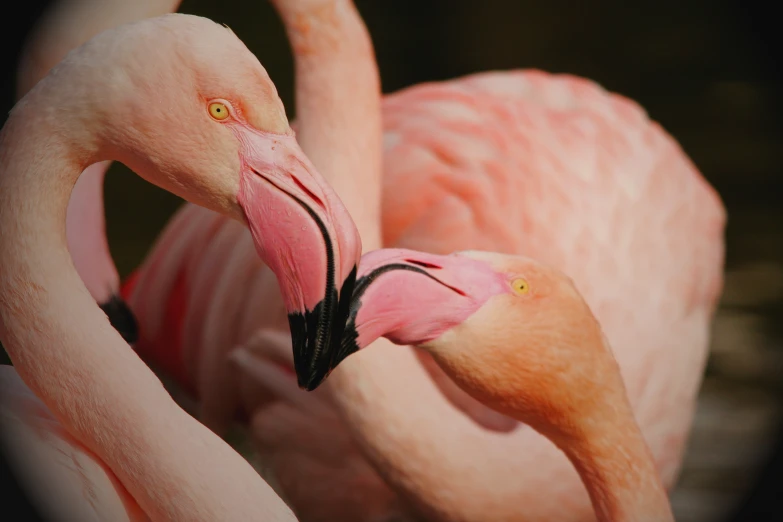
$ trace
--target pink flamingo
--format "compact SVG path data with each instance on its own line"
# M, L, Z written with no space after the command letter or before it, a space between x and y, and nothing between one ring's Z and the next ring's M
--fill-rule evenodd
M71 194L66 221L68 245L77 271L112 323L129 343L137 340L136 318L118 294L119 278L106 241L102 190L105 173L110 165L108 161L90 165L79 178ZM353 49L348 45L341 48L360 51L338 59L329 54L325 65L322 55L320 60L309 60L310 51L296 53L300 75L298 84L300 120L300 142L319 141L335 145L335 134L329 129L313 131L336 117L346 121L346 109L340 114L325 113L321 106L353 107L353 114L364 114L360 121L354 117L354 143L342 139L341 149L353 148L351 156L360 161L365 150L372 155L375 147L362 147L366 138L374 134L361 132L364 127L371 129L376 122L367 115L377 113L378 95L365 86L377 85L377 70L367 62L370 75L366 81L359 84L357 100L366 102L348 105L344 100L350 99L354 93L350 88L331 89L326 97L319 77L330 63L335 64L333 76L337 82L346 70L353 73L360 69L364 56L372 56L372 51L360 22L354 25L359 31L344 22L339 29L344 35L355 34L357 48ZM18 92L21 97L60 60L66 52L100 31L121 23L175 11L181 1L142 0L129 4L122 2L71 2L63 0L55 3L39 22L32 34L23 53L18 76ZM355 191L362 206L354 209L359 215L359 223L375 223L378 218L378 206L372 204L375 184L371 175L355 180L337 175L333 178L343 191ZM307 10L322 9L323 3L318 0L286 2L279 0L275 5L289 26L300 24ZM455 399L455 404L474 416L476 420L496 429L504 429L510 426L504 419L481 407L462 394ZM300 32L292 29L289 34L311 49L322 42L324 32L303 39ZM434 372L440 387L451 397L458 392L448 380ZM206 406L206 419L211 425L209 412L221 408L219 403L214 407ZM332 154L320 154L319 163L328 162ZM176 365L168 364L169 371L176 375L180 373ZM328 30L331 24L318 23ZM316 139L307 139L312 134Z
M261 325L274 326L285 332L284 316L280 315L278 290L274 274L247 255L248 237L241 227L213 212L189 204L179 210L159 237L137 278L131 276L123 292L145 327L135 349L150 364L176 379L202 401L200 420L221 434L232 418L238 396L236 388L231 386L237 372L227 361L226 354L233 346L231 339L241 343ZM380 82L369 36L352 2L324 0L275 0L274 5L288 30L295 56L297 100L297 140L335 190L350 196L354 204L351 214L364 238L376 238L379 219L381 146L380 129ZM219 261L212 254L220 251L232 253L230 260ZM129 295L131 287L137 288L136 295L146 295L144 300ZM204 264L189 256L197 252L206 259ZM254 308L253 319L242 310L246 307ZM352 77L350 89L343 81ZM190 289L197 290L200 295L190 294ZM348 177L347 172L362 173ZM204 395L196 390L210 390ZM215 312L223 308L222 317Z
M433 356L439 366L463 389L483 403L525 423L553 442L568 457L587 488L599 522L650 521L673 521L672 511L649 449L634 418L619 369L601 327L568 276L533 260L521 257L474 251L441 256L400 249L374 251L363 256L352 307L352 335L348 335L333 365L383 335L400 345L417 345ZM527 505L536 498L520 497L514 507L518 519L527 512ZM256 359L248 353L236 360L253 373Z
M439 253L477 249L529 256L569 275L604 329L619 365L633 411L666 487L675 483L688 434L707 352L710 324L722 284L725 212L719 198L675 142L632 101L608 93L587 80L532 71L478 74L455 81L414 87L384 99L385 153L383 203L384 244ZM537 432L521 426L510 433L493 433L467 422L436 393L410 352L386 345L346 361L327 383L331 396L370 459L384 463L383 477L428 516L449 520L518 520L518 504L525 498L527 520L588 520L593 517L588 496L567 459ZM414 448L419 462L392 457ZM259 433L272 419L255 419Z
M340 285L350 293L361 247L358 234L344 207L297 146L275 89L262 66L232 32L208 20L194 16L170 15L126 25L100 34L71 53L14 107L0 134L0 266L0 338L23 381L74 440L66 450L78 460L90 459L117 481L152 520L294 520L290 511L242 457L178 407L102 314L71 264L63 226L70 190L87 165L110 159L122 161L150 182L249 225L260 256L276 271L290 315L316 320L292 320L292 335L303 340L302 352L330 350L330 342L342 333L345 317L335 303ZM4 392L4 412L13 411L8 394ZM70 476L80 478L78 465Z

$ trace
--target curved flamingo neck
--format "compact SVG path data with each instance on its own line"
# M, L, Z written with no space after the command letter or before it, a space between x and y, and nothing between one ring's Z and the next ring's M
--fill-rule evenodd
M99 2L65 1L55 3L40 19L23 49L17 76L17 98L21 98L73 49L77 47L101 31L120 24L177 11L181 0L138 0L131 2L116 0L103 0ZM103 188L104 176L111 162L103 162L89 166L79 178L73 190L67 214L68 246L75 266L90 292L99 303L108 303L119 292L119 276L110 253L105 231Z
M283 21L295 56L296 79L297 139L302 148L339 195L354 220L362 238L363 252L381 247L380 213L382 162L381 86L371 38L352 0L316 0L302 3L272 0Z
M46 100L32 93L11 113L0 138L0 236L3 245L0 254L0 337L20 376L72 433L107 460L111 468L123 472L120 460L123 424L128 420L127 406L141 406L134 388L156 387L153 376L145 374L133 359L131 351L98 308L74 269L66 244L65 219L70 190L89 161L87 153L74 153L55 122L45 116L48 109L55 107L54 101L32 108ZM114 364L121 361L132 371L121 379Z
M103 460L153 520L295 520L290 511L243 458L175 404L160 382L110 324L78 276L67 249L65 221L70 192L85 166L108 158L99 149L94 120L80 120L76 95L65 87L72 78L63 70L57 72L59 89L42 88L40 83L12 112L0 134L0 338L20 376L70 433Z
M618 407L608 407L601 410L601 422L568 437L551 437L557 446L566 454L576 469L588 492L599 522L665 522L674 520L669 501L654 463L652 455L635 420L629 405Z

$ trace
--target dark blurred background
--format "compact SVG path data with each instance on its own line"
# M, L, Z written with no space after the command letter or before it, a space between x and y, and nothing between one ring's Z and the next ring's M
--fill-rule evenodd
M635 99L678 140L709 181L718 189L728 210L726 288L715 321L711 354L685 464L672 502L678 522L783 520L777 505L783 498L783 477L773 456L782 409L783 318L783 175L783 123L781 117L778 21L773 3L719 3L703 0L662 0L632 3L621 0L597 0L577 7L576 2L504 0L482 1L356 0L375 43L385 93L423 81L441 80L488 69L535 68L590 77L608 89ZM140 263L156 234L181 201L130 174L122 165L114 164L107 179L106 200L110 246L122 276ZM271 6L263 0L184 0L179 11L202 15L229 25L258 57L277 86L291 119L295 116L293 104L293 62L283 28ZM25 35L48 2L28 1L3 22L4 77L0 91L3 114L13 106L17 54Z

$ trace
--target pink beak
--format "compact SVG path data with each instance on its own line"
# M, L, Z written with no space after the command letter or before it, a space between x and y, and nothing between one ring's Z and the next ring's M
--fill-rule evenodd
M386 337L397 345L416 345L435 339L451 328L461 323L482 306L491 296L508 291L503 277L486 263L457 253L443 256L402 249L381 249L363 255L350 307L350 315L344 336L335 356L329 358L331 366L318 368L313 380L317 387L342 360L380 337Z
M334 365L331 359L340 343L349 313L349 306L361 253L360 236L348 212L338 197L310 162L298 145L293 135L267 134L245 128L240 131L242 169L238 201L244 212L259 256L277 276L288 315L299 387L313 389L313 377L318 374L317 368Z

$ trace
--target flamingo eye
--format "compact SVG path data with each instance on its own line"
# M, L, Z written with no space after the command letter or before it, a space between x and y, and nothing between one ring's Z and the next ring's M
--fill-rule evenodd
M513 280L510 284L512 289L515 293L520 295L529 293L529 285L526 279L518 278Z
M213 102L209 104L208 110L211 116L216 120L221 121L227 119L230 115L228 108L224 103L220 102Z

